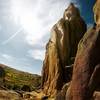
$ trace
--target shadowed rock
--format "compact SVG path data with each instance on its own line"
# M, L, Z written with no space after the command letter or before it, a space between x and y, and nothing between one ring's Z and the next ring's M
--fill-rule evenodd
M86 34L85 34L83 38L80 42L79 44L77 53L74 65L73 72L72 83L71 81L70 91L69 89L68 92L71 91L70 92L70 94L68 93L68 97L66 100L90 100L90 99L92 96L94 91L100 82L100 78L99 80L98 76L100 72L100 68L98 64L100 64L100 56L97 55L99 55L100 47L99 42L100 44L100 28L96 28L96 30L92 28L93 29L88 30Z
M100 9L99 11L100 5L100 0L95 0L97 1L94 7L94 13L95 23L97 24L94 24L95 26L87 31L84 36L80 42L78 46L78 49L74 64L72 80L71 84L67 91L66 100L91 100L93 96L93 94L96 90L100 89L100 55L99 57L100 53ZM95 98L95 99L92 100L99 100L100 98L98 99ZM97 98L99 97L98 95Z

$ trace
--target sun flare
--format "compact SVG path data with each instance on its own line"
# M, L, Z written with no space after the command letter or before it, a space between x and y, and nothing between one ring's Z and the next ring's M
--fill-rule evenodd
M38 41L41 37L42 36L38 34L42 34L42 35L44 34L39 32L41 31L40 30L42 30L42 31L43 33L43 29L42 29L41 24L42 24L40 20L36 15L37 11L36 10L38 9L31 9L31 8L27 3L23 2L23 0L22 1L18 0L17 1L13 0L12 0L11 5L11 12L14 20L16 24L20 25L24 30L26 35L27 35L27 38L25 38L30 40L30 42L34 42L34 43Z

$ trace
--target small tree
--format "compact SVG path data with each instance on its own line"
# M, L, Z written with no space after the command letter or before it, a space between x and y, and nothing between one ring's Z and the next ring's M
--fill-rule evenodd
M26 85L24 85L21 89L21 90L29 92L31 91L30 86Z
M19 86L15 84L13 87L13 90L20 90L20 86Z

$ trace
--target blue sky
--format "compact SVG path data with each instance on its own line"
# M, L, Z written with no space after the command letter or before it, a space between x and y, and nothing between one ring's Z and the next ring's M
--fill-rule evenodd
M93 18L92 7L94 3L95 0L89 1L91 0L0 0L0 63L2 63L8 65L12 67L20 70L25 71L32 73L39 74L41 73L42 65L44 57L45 51L45 46L50 36L50 30L55 23L63 16L64 9L67 8L70 2L74 2L80 9L81 13L82 16L89 26L93 23Z

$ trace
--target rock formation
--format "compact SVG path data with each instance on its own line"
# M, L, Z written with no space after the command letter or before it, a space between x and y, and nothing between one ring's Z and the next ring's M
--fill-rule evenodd
M100 25L100 0L96 0L96 2L93 9L94 11L94 19L97 24Z
M51 31L51 37L48 43L47 42L45 58L43 65L42 74L42 87L43 91L45 94L53 96L60 91L62 87L65 83L69 81L68 77L67 79L69 73L66 73L67 68L72 64L73 64L73 60L76 54L77 49L77 45L79 41L82 37L83 35L86 31L86 25L83 19L81 18L80 13L77 7L76 8L72 2L69 7L65 10L63 18L60 19L53 27Z
M99 57L100 53L100 0L96 0L96 3L94 7L94 14L95 24L96 22L95 26L94 26L87 31L84 36L79 43L78 48L78 49L74 64L72 80L71 84L68 90L67 91L66 100L91 100L94 92L99 89L100 89L100 55ZM94 99L96 100L100 100L100 98L98 99Z

